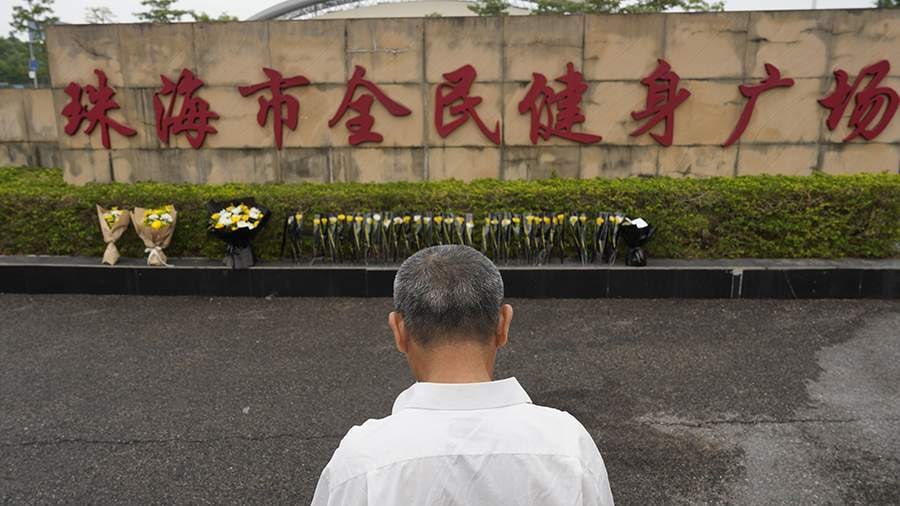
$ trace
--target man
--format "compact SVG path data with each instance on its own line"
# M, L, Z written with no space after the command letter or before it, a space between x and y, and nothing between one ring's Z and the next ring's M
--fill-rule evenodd
M400 266L394 282L394 311L387 317L398 350L404 354L417 383L398 395L391 416L378 420L369 420L349 431L321 475L313 501L313 506L360 505L386 506L449 505L472 506L523 505L613 505L605 465L591 436L574 417L557 409L535 406L515 378L492 381L496 351L507 343L513 308L503 302L503 283L496 265L473 248L455 245L430 247L413 255Z

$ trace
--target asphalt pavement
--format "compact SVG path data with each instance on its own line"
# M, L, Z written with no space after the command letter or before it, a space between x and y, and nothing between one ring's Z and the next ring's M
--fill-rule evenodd
M395 351L386 324L389 299L327 299L0 295L0 503L127 503L303 504L309 502L321 469L349 427L389 413L394 397L412 382L402 357ZM572 412L593 434L605 459L617 504L899 504L900 492L900 301L671 300L512 300L515 311L510 344L499 356L498 377L516 376L536 402Z

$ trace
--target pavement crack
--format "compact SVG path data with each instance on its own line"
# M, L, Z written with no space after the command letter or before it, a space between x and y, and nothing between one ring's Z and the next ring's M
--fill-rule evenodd
M721 425L780 425L803 424L838 424L857 423L865 421L884 421L889 422L900 421L900 419L872 419L850 418L790 418L781 420L761 419L718 419L698 421L657 421L647 420L640 422L647 425L698 428L708 428Z
M15 442L0 442L0 447L37 447L68 444L115 445L119 446L183 443L192 444L205 444L232 441L245 441L258 442L281 439L288 439L300 441L309 441L331 439L341 439L344 435L314 435L310 436L292 433L277 434L254 436L229 436L214 438L174 438L142 439L138 438L126 439L61 438Z

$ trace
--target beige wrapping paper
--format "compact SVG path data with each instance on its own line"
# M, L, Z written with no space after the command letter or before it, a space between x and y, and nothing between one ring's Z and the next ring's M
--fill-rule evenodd
M145 251L148 255L147 261L148 265L157 266L168 266L167 258L163 251L163 249L169 246L177 223L177 213L174 207L169 212L173 219L171 224L156 230L144 224L146 209L138 207L134 208L132 221L135 231L142 240L145 246Z
M103 216L109 210L98 205L96 207L102 235L104 241L107 245L102 258L102 264L115 265L120 257L120 254L115 243L122 235L129 225L131 216L128 210L123 210L118 219L111 227L106 221Z

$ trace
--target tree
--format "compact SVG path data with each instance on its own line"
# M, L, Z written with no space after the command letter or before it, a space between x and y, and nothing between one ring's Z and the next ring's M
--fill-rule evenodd
M9 84L30 85L31 81L28 76L28 64L29 56L28 43L13 36L4 38L0 36L0 82ZM47 53L43 48L43 44L36 44L35 49L35 57L38 62L38 81L45 83L49 83L49 76L47 62Z
M43 40L43 34L45 27L59 22L59 18L53 15L53 6L54 0L23 0L23 5L19 5L13 6L12 20L11 21L12 30L11 35L19 34L27 37L33 26L36 37L36 40Z
M89 24L107 24L115 22L116 17L109 7L101 6L99 7L86 7L85 12L85 22Z
M876 0L875 5L877 8L894 9L900 8L900 0Z
M537 0L537 7L531 14L566 14L595 13L638 13L661 12L673 9L678 9L685 12L708 11L722 11L725 3L721 1L693 0L638 0L632 3L626 3L620 0Z
M232 16L225 12L222 12L219 16L214 18L205 12L191 11L190 14L195 22L219 22L238 21L238 17Z
M508 9L510 5L507 0L476 0L475 4L467 6L469 10L480 16L505 16L509 14Z
M148 11L133 13L139 20L154 23L170 23L179 21L184 17L192 14L190 10L175 9L174 4L179 0L141 0L141 5L148 9Z

